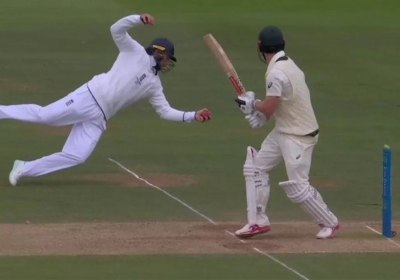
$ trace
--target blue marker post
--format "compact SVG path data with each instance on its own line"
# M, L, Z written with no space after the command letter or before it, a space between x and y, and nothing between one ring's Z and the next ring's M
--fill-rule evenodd
M391 149L388 145L384 145L383 150L383 157L382 166L383 170L382 179L382 235L388 238L392 237L397 233L392 230L392 197L391 190L392 186L391 182L392 176L391 172L392 170L391 164L392 162L391 157L392 159L392 153Z

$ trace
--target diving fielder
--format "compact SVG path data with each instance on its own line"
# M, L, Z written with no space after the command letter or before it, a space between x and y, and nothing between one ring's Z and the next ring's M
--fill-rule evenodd
M318 142L319 128L310 99L310 92L305 80L305 76L301 69L284 53L285 43L282 32L275 25L264 28L259 34L258 41L259 56L268 66L266 74L266 96L264 100L256 100L254 92L246 92L235 100L246 115L246 119L253 128L262 127L269 118L273 116L275 120L275 126L263 142L258 152L252 147L247 147L247 157L244 166L244 171L248 209L248 223L242 228L235 232L238 237L249 237L270 231L270 222L266 213L266 209L270 193L269 172L283 160L285 164L288 181L278 183L284 190L288 198L294 203L299 204L302 209L311 216L320 229L316 236L319 239L331 238L339 228L338 219L328 208L321 195L309 182L309 173L311 165L313 148Z
M16 160L10 173L9 178L11 185L15 186L21 177L36 177L84 163L93 151L106 127L106 122L123 108L147 98L161 118L170 121L191 122L195 120L201 122L208 121L212 116L206 108L198 111L181 111L171 108L164 94L159 73L169 71L177 60L174 54L174 44L166 38L156 38L146 49L127 33L130 28L140 25L154 25L154 17L148 14L126 16L111 26L111 33L114 41L119 50L119 54L111 69L107 72L95 76L89 81L63 98L53 103L43 107L35 104L11 105L10 106L0 105L0 119L10 119L53 126L59 126L74 125L61 152L56 153L31 161Z

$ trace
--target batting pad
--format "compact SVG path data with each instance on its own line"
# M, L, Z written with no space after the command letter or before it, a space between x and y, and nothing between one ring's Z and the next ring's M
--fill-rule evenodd
M256 189L257 195L256 193L257 199L257 214L265 214L266 205L267 205L269 198L270 191L269 178L269 174L265 173L259 174L261 173L256 171L255 178L255 183Z
M243 170L243 174L245 178L246 188L247 207L248 221L250 225L256 224L257 210L257 200L256 187L254 175L255 175L254 169L253 160L257 152L254 148L248 146L247 150L247 154L246 159Z
M326 205L323 201L322 196L317 192L315 188L309 186L295 181L287 181L279 183L279 184L285 191L289 199L294 203L298 203L304 211L311 215L317 224L322 224L328 227L332 227L338 224L338 220L336 216L332 213L331 213Z

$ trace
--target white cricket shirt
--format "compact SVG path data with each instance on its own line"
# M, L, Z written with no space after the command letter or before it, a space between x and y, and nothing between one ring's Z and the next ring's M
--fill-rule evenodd
M266 77L267 96L279 96L279 105L274 115L275 121L275 126L279 132L299 136L303 136L318 130L318 123L311 103L310 92L305 80L305 76L302 70L296 65L292 59L284 60L276 62L279 58L285 56L285 52L281 51L274 55L268 66Z
M161 118L173 121L193 121L195 117L195 112L184 112L171 108L164 94L162 84L159 76L155 74L153 67L157 64L153 57L148 55L144 47L137 42L128 34L128 30L135 26L143 24L139 15L131 15L121 19L111 26L111 33L115 43L119 50L119 54L111 69L107 72L94 76L88 83L88 87L93 96L102 110L107 120L116 114L119 110L143 99L148 99L149 101Z
M284 72L279 69L275 68L273 68L268 74L268 75L266 79L266 95L269 96L276 96L285 98L289 98L291 97L293 92L293 88L290 81L288 77Z

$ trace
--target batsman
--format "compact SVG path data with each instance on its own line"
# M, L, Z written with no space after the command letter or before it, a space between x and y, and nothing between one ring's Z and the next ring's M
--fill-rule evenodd
M313 150L318 141L319 133L319 126L311 103L310 92L305 80L305 75L292 59L285 55L285 41L281 30L275 26L268 26L260 31L258 38L258 51L260 59L268 65L266 73L266 97L262 100L255 99L255 92L249 91L237 97L236 101L252 128L260 128L273 117L276 125L263 142L259 151L251 147L247 147L247 156L244 166L244 174L246 185L248 223L242 228L236 231L236 237L247 238L270 231L270 222L266 211L270 192L270 173L272 169L283 161L285 165L288 181L278 183L283 189L290 201L299 205L315 222L319 229L316 239L331 239L339 228L338 218L329 209L317 189L310 185L309 178Z

